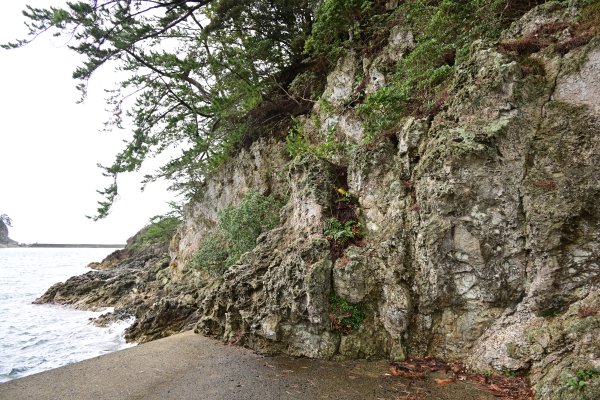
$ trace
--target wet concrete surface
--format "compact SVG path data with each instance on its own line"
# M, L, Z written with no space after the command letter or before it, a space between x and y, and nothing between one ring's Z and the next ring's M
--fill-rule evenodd
M29 399L43 400L70 399L110 400L119 399L161 399L244 400L315 399L358 400L373 399L484 400L497 398L483 387L469 382L459 382L449 385L440 385L435 382L435 375L422 379L405 379L390 375L389 363L385 361L354 361L340 362L282 357L265 357L243 348L225 345L215 340L188 332L5 383L0 385L0 399L12 400Z

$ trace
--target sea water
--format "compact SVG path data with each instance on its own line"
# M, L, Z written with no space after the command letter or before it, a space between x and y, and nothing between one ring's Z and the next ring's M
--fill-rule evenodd
M131 346L124 341L123 332L131 321L119 323L108 327L101 328L90 323L90 319L99 316L104 312L81 311L62 306L31 304L35 299L41 295L53 284L65 280L70 277L88 272L87 264L93 261L99 261L115 249L37 248L10 248L0 250L0 383L111 352Z

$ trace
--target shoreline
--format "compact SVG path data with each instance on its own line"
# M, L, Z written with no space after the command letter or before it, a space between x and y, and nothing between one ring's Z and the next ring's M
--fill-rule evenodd
M104 248L121 249L125 248L126 244L67 244L36 243L32 244L18 244L7 246L0 245L0 248Z
M256 400L301 399L396 399L400 396L421 391L436 398L455 400L495 399L493 395L483 388L467 382L440 387L433 379L403 379L389 374L390 363L386 361L349 361L337 362L302 358L298 359L283 356L265 357L244 348L226 345L219 341L187 331L179 334L58 368L0 384L0 399L20 400L34 398L38 400L67 398L72 399L179 399L227 400L232 399Z

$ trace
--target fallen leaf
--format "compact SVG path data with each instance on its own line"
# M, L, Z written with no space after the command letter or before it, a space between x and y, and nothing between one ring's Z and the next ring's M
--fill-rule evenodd
M503 392L502 388L498 386L495 384L489 384L488 387L490 390L498 392Z
M451 378L444 379L436 378L435 381L438 385L445 385L455 383L455 380Z
M422 378L426 376L428 374L425 372L415 372L408 370L399 370L397 367L393 366L389 368L392 375L399 377L412 379L413 378Z
M417 369L417 365L414 363L406 362L404 362L400 364L407 368L412 370Z

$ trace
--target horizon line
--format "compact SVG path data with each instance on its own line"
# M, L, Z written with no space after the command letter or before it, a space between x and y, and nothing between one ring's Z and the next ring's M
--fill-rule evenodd
M80 247L78 248L87 247L93 247L114 248L122 248L126 247L126 244L111 244L89 243L41 243L35 242L37 243L19 243L18 246L23 247Z

